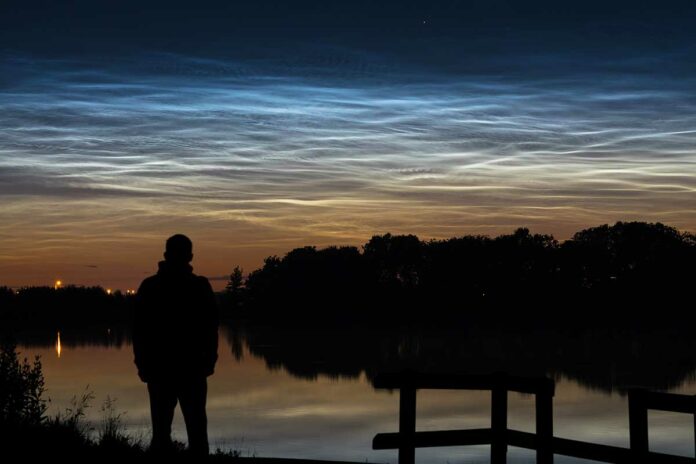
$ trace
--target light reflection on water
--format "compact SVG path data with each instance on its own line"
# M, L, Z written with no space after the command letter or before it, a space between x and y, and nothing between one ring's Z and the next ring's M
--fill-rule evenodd
M241 357L236 356L227 337L221 336L217 372L209 381L208 414L212 447L241 449L245 455L295 457L376 462L396 462L396 451L371 451L371 439L379 432L396 431L398 424L398 394L375 390L364 373L355 378L331 378L321 375L315 380L301 379L291 375L284 369L269 369L265 360L251 354L246 346L241 347ZM68 407L71 397L79 395L86 389L94 392L96 398L86 417L97 427L100 419L99 405L108 395L117 399L116 408L127 413L123 419L130 433L149 440L149 407L145 386L137 378L130 344L126 342L112 346L73 346L64 339L62 346L57 338L55 346L20 346L23 356L41 355L50 403L49 412L55 413ZM570 379L559 378L554 400L555 436L628 447L628 411L626 397L589 389ZM486 392L420 391L418 393L418 430L486 427L490 425L490 395ZM652 450L694 456L693 422L690 415L650 412L650 440ZM417 450L417 459L427 462L488 462L488 447L455 447ZM509 426L524 431L534 431L534 397L511 393L509 400ZM535 462L532 452L510 448L509 463ZM696 395L696 381L692 376L672 391ZM185 441L186 436L182 418L177 409L174 428L176 438ZM557 457L557 462L570 463L582 461Z
M60 332L57 332L56 345L56 347L55 348L57 357L60 358L61 356L62 348L60 336Z

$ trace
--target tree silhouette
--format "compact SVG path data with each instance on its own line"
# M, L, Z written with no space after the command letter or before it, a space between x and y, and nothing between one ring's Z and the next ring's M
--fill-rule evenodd
M470 235L441 240L422 241L414 235L375 235L360 249L353 246L333 246L322 249L310 246L293 249L283 256L268 256L261 267L246 276L238 265L232 271L225 291L220 297L226 315L273 322L343 322L350 321L380 323L424 322L445 323L450 320L518 326L525 323L588 324L677 324L684 316L681 302L691 298L690 289L696 278L696 236L659 223L619 222L581 230L560 244L552 235L534 234L524 227L496 237ZM100 287L26 288L17 294L9 288L0 288L0 320L55 325L61 322L128 321L130 297L118 294L108 295Z
M228 293L233 295L237 294L242 290L244 286L244 282L243 269L236 265L235 267L230 275L228 282L225 288Z
M248 314L309 321L335 316L338 320L367 316L372 320L430 320L445 317L513 324L547 322L561 323L566 317L577 323L621 322L627 317L639 319L632 314L648 302L654 307L675 302L684 297L696 274L693 264L696 253L696 241L692 235L658 223L619 222L612 226L604 225L580 231L561 244L551 235L531 233L526 227L493 238L478 235L423 242L413 235L375 235L362 248L362 254L356 247L331 247L319 250L311 246L294 249L281 258L274 256L267 258L262 268L252 272L246 282ZM670 308L663 308L659 315L650 310L643 319L658 320L676 316Z

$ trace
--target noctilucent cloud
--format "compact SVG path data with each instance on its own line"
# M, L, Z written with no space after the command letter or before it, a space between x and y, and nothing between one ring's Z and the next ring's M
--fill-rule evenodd
M619 220L660 221L692 232L696 227L696 45L692 31L693 8L652 9L648 1L637 11L589 9L574 13L513 9L504 14L490 8L466 10L466 2L447 2L447 8L412 6L392 15L386 7L372 13L362 2L350 11L319 10L312 2L300 2L285 24L281 13L263 15L251 7L237 11L200 10L205 20L190 20L187 10L169 10L160 22L156 11L125 10L125 14L66 14L55 5L35 18L24 4L7 6L0 47L0 282L11 285L50 283L58 277L67 282L129 288L153 270L167 236L180 231L193 237L196 272L223 277L237 263L251 271L268 255L302 245L361 244L377 233L414 233L423 238L441 238L472 233L498 234L523 226L564 239L581 228Z

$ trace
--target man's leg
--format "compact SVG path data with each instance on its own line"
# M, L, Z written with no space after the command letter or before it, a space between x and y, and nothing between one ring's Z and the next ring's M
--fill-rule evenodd
M209 449L207 430L206 404L207 388L207 381L205 377L200 377L183 381L179 389L179 400L186 426L189 443L189 448L192 453L200 455L208 455Z
M175 387L169 382L161 380L148 382L148 389L150 400L150 405L152 424L152 440L150 448L152 452L161 453L170 452L173 448L171 438L171 428L175 409L177 402Z

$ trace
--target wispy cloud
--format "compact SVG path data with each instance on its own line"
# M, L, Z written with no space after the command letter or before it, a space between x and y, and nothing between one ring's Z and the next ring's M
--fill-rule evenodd
M415 70L391 58L321 47L287 60L215 59L156 53L130 61L71 60L35 61L26 56L4 55L1 68L18 76L0 86L0 194L2 209L0 256L4 258L50 250L57 242L70 249L97 246L115 235L134 246L178 225L190 228L220 246L233 234L235 247L265 247L268 243L355 242L386 230L445 236L470 232L495 232L526 224L563 235L582 226L620 219L660 220L693 230L696 225L696 153L696 98L693 93L696 76L656 76L646 73L608 71L595 62L582 73L534 72L509 76L483 72L463 74ZM537 67L556 67L553 57L537 57ZM633 70L646 64L631 62L623 68Z

